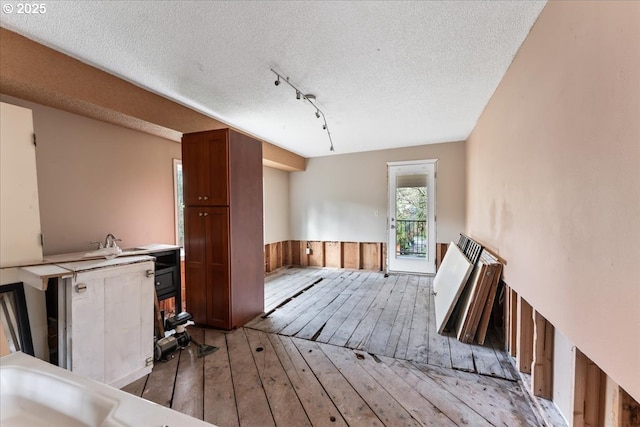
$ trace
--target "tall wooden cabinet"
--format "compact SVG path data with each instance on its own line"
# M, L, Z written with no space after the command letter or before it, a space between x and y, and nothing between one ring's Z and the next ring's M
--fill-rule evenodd
M240 326L264 311L263 218L262 151L260 142L229 129L184 134L182 141L182 157L185 212L185 288L187 309L199 325L230 330Z

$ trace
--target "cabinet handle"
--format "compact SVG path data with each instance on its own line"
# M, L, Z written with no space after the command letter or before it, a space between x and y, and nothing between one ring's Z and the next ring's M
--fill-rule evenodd
M208 196L204 196L203 198L204 200L208 200Z
M203 215L204 216L208 216L208 213L205 212Z
M154 270L149 269L149 270L146 271L146 277L153 277L154 275Z
M87 289L87 285L84 283L80 283L75 286L75 292L78 293L82 293L86 291Z
M203 213L201 212L199 212L199 216L202 217L203 215Z
M204 198L202 196L198 196L198 200L202 200Z
M162 283L158 281L157 283L156 281L156 286L160 286L161 284Z

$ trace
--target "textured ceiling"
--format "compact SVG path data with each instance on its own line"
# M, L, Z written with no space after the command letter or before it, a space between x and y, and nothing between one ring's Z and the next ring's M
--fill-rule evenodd
M539 14L546 1L424 1L420 2L310 1L48 1L44 14L1 13L0 25L71 56L303 156L310 157L330 155L327 135L311 106L295 98L295 91L285 84L275 87L271 68L290 78L290 82L305 92L317 95L316 105L325 113L337 154L466 139Z

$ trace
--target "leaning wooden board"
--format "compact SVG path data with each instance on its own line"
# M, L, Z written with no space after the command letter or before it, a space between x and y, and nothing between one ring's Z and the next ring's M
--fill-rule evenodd
M438 333L442 333L457 301L472 270L473 266L458 247L455 243L451 242L440 267L433 281L433 287L436 321L436 325Z

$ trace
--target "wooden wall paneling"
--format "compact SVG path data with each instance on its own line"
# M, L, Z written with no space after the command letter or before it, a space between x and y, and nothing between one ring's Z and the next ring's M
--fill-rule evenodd
M324 242L325 266L335 268L342 268L342 242Z
M324 246L322 241L310 241L308 243L311 248L311 254L308 255L308 265L316 267L324 267L325 265L324 250Z
M291 241L288 240L281 243L283 243L283 261L282 259L283 266L288 266L293 265L292 261L291 246Z
M270 248L270 244L265 244L264 247L264 267L265 273L267 273L271 272L270 253L271 253Z
M617 413L616 420L619 424L615 427L640 427L640 403L632 398L626 391L619 387L618 388L619 391L618 398L619 405L613 410Z
M554 327L539 313L535 310L534 315L534 333L533 352L534 356L532 368L532 391L535 396L547 399L552 399L553 387L553 362L554 340Z
M517 366L520 371L521 372L530 374L533 358L533 311L531 306L522 297L518 297L518 309L517 344L517 355L516 353Z
M290 264L298 266L302 265L301 256L301 246L302 246L300 241L295 240L290 242L290 246L291 260Z
M509 287L509 302L510 300L508 318L509 316L509 334L505 337L509 342L509 352L512 357L516 357L517 353L517 346L518 304L518 296L517 292Z
M381 248L379 243L362 242L360 243L361 251L360 249L361 261L361 268L365 270L380 271L382 266L380 261L381 255Z
M277 242L277 253L276 268L281 268L283 265L283 243L281 242Z
M601 411L603 391L606 386L606 378L598 366L594 363L578 349L576 349L575 362L574 387L573 418L572 426L577 427L594 427L603 425L604 421L604 411Z
M360 269L360 244L356 242L343 242L343 261L342 263L344 268L351 269Z

